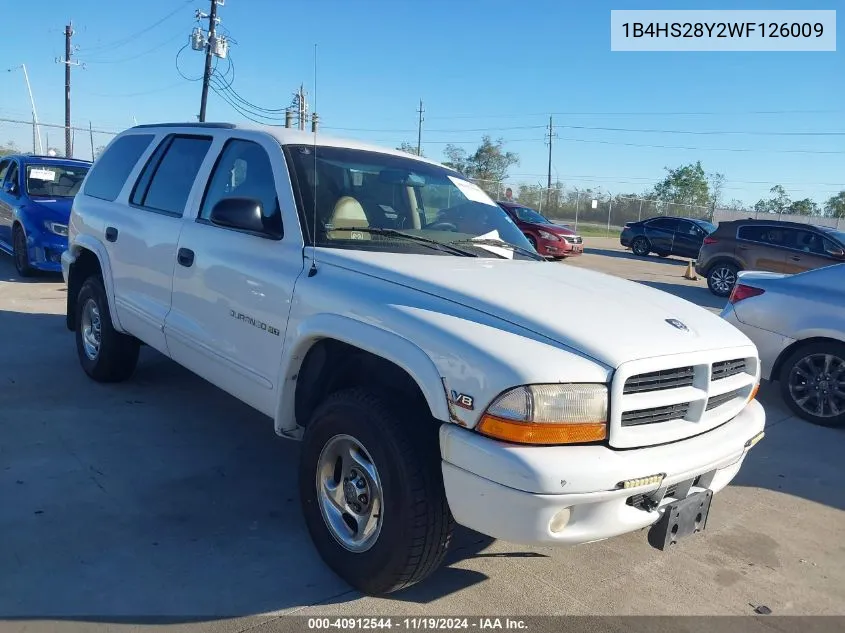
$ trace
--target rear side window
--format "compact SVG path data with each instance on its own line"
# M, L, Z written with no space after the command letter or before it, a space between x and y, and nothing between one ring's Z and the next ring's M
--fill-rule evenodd
M676 230L678 224L677 220L668 218L659 218L648 222L647 226L650 228L672 231Z
M739 227L737 234L738 239L746 240L781 247L787 246L788 242L788 230L780 227L768 226L755 226L743 226Z
M85 195L109 201L115 200L122 189L129 175L140 157L146 150L154 138L152 134L133 134L121 137L112 143L97 161L89 173L85 182L84 191Z
M173 136L165 140L151 157L144 169L133 192L132 203L150 210L177 216L182 215L194 182L212 141L211 137Z

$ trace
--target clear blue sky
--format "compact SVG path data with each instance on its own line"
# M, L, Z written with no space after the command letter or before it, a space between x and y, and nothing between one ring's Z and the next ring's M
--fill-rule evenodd
M437 159L449 140L472 150L486 130L520 155L521 163L511 170L513 182L544 182L547 158L543 127L552 111L557 125L708 132L845 132L845 88L842 43L836 53L616 53L610 51L610 9L630 8L836 9L834 1L716 3L530 0L515 1L397 0L227 0L220 11L223 26L237 43L230 49L235 68L234 89L247 100L267 108L287 107L294 89L303 82L314 106L313 47L318 44L318 90L316 106L325 130L394 146L405 140L415 142L418 99L425 100L424 153ZM73 124L118 130L140 122L196 119L201 86L178 75L174 60L194 24L194 9L208 10L208 1L152 0L137 3L78 0L68 4L51 3L50 11L33 10L28 2L6 3L1 30L4 68L21 63L27 64L41 121L63 123L63 67L53 59L63 54L63 26L72 18L79 60L87 65L73 70ZM754 203L775 183L783 183L793 198L812 197L819 202L845 187L845 136L700 135L557 128L553 156L554 174L568 186L595 187L614 193L645 191L664 174L663 168L700 159L707 171L721 171L728 179L724 197ZM0 74L0 117L28 119L30 109L21 71ZM202 74L202 54L186 49L179 58L182 72L194 79ZM243 119L213 92L209 104L208 120ZM26 148L31 141L31 129L0 122L0 140L13 139ZM86 135L76 138L77 154L87 156L90 146ZM50 130L50 145L62 147L62 131ZM132 39L176 8L177 13ZM723 151L714 148L753 149L749 152ZM694 147L685 149L639 145Z

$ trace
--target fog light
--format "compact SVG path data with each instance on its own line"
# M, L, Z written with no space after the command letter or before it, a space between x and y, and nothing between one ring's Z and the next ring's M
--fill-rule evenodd
M659 485L663 480L666 474L656 474L650 476L632 479L620 482L617 484L617 488L627 489L650 485Z
M560 533L565 529L569 521L571 513L570 508L564 508L556 513L552 518L549 524L549 528L552 533Z

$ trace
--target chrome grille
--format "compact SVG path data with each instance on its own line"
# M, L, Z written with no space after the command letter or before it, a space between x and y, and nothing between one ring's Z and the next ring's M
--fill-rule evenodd
M705 410L709 411L729 402L739 397L742 390L735 390L730 392L722 394L711 396L708 400Z
M623 412L621 418L621 424L623 427L628 426L634 426L659 423L679 419L685 418L689 409L689 402L671 405Z
M635 375L627 379L624 386L623 394L630 394L691 386L693 384L694 370L692 366L663 370Z
M722 361L713 363L711 375L711 380L715 381L733 376L745 372L746 368L746 363L745 359L733 359L735 360Z

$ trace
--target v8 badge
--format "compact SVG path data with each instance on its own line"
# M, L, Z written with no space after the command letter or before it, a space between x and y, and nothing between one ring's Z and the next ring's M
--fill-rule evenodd
M470 395L459 393L455 390L451 390L451 400L453 404L462 408L469 410L474 410L474 398Z

